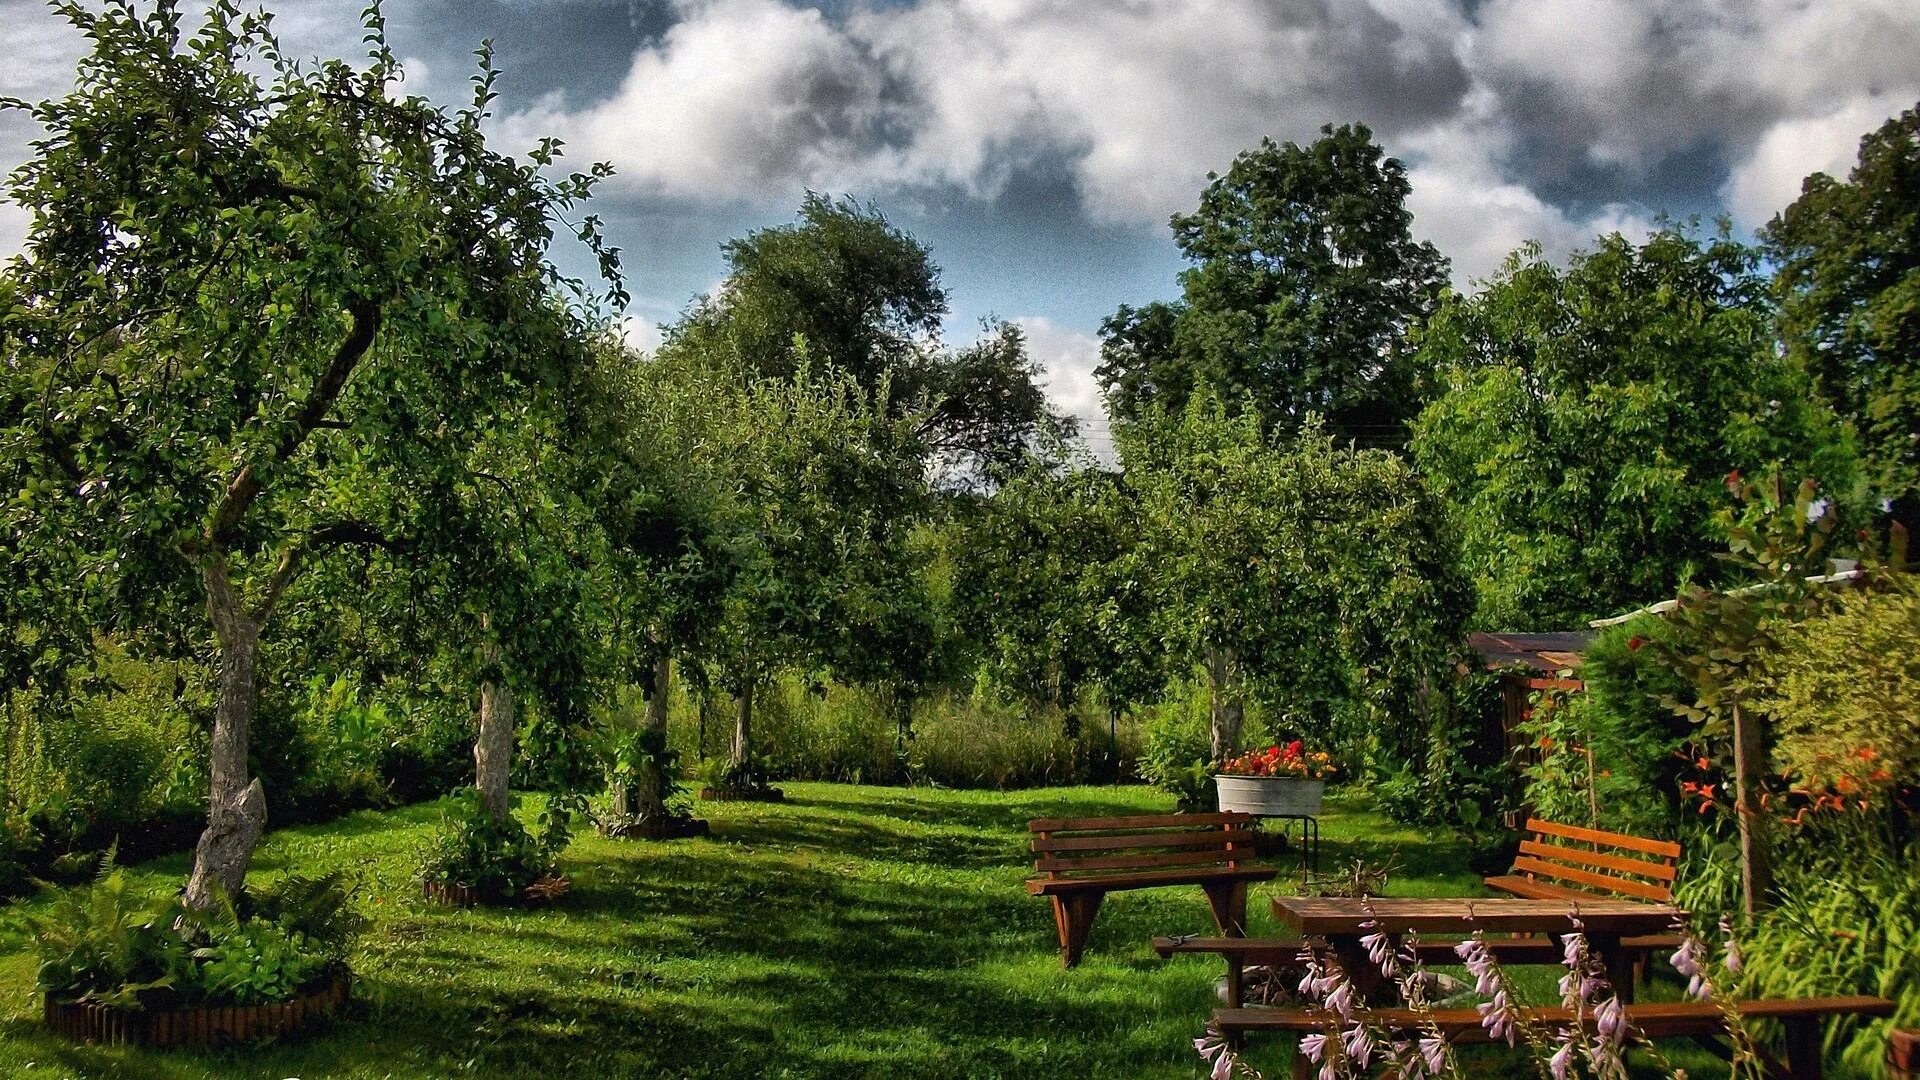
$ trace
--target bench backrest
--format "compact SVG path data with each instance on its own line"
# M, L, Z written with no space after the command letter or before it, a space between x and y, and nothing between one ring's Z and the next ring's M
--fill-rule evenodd
M1070 878L1075 879L1128 871L1218 866L1236 869L1240 862L1254 858L1253 815L1235 812L1222 813L1067 819L1040 819L1029 821L1035 869L1050 879Z
M1536 818L1527 820L1526 829L1530 836L1522 841L1511 872L1570 888L1658 902L1670 902L1680 848L1677 843L1557 823Z

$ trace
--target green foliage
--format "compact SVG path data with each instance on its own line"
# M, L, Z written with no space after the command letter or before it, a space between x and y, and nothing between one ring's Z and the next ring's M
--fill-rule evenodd
M300 937L268 922L220 923L208 928L208 943L193 950L195 962L193 988L209 1000L243 1005L260 1004L289 1000L328 969L328 959L311 951Z
M1647 643L1670 640L1676 632L1666 619L1650 615L1605 630L1586 648L1578 674L1585 687L1579 691L1539 691L1519 731L1527 750L1525 800L1542 818L1645 836L1674 836L1678 825L1678 785L1694 730L1660 702L1685 692L1685 686Z
M1559 630L1669 595L1681 584L1722 580L1711 558L1726 542L1715 515L1730 504L1722 478L1734 471L1760 476L1778 467L1821 480L1823 494L1854 502L1852 449L1825 410L1810 402L1805 377L1775 354L1768 302L1754 252L1723 237L1705 240L1674 227L1636 246L1616 233L1558 269L1534 246L1517 251L1481 292L1449 296L1419 336L1423 361L1438 371L1443 392L1419 415L1411 449L1429 484L1457 524L1464 567L1478 589L1475 625L1490 630Z
M216 2L197 31L184 32L177 2L58 7L91 45L70 96L29 107L44 135L9 187L33 216L24 254L4 269L10 302L0 317L0 561L9 577L0 593L0 675L9 686L34 685L50 703L66 689L58 673L86 655L97 632L234 669L215 723L245 752L257 642L283 602L297 606L300 573L350 547L408 559L454 578L515 561L472 557L501 538L458 510L483 481L490 447L524 439L517 422L565 390L598 299L545 261L556 223L574 213L607 168L550 179L559 144L548 140L520 159L490 151L483 133L495 75L485 48L471 106L450 115L420 98L397 96L400 72L376 6L363 13L368 62L300 64L282 52L267 15ZM576 653L549 596L500 615L516 646L516 675L545 689L563 686ZM210 805L219 827L241 838L258 828L245 759L215 763ZM218 866L197 866L196 903L210 881L245 873L246 842ZM618 267L589 216L575 230L608 276ZM554 592L575 579L546 564ZM457 621L437 628L454 637L471 629Z
M1863 587L1844 590L1808 617L1782 632L1765 664L1754 706L1771 717L1776 740L1773 750L1775 766L1806 788L1823 791L1837 786L1842 791L1884 799L1890 791L1920 782L1920 591L1913 574L1889 569L1877 572Z
M1912 525L1920 486L1920 443L1912 436L1920 427L1920 195L1920 107L1908 110L1862 138L1857 162L1844 182L1819 172L1805 179L1800 197L1762 230L1768 256L1777 268L1773 287L1781 308L1780 325L1792 358L1810 372L1823 397L1858 430L1871 482L1881 495L1902 499L1906 520Z
M983 673L995 684L1036 705L1068 708L1096 687L1110 707L1122 707L1158 691L1167 676L1148 637L1151 599L1132 554L1140 539L1139 508L1121 476L1093 469L1065 473L1035 468L1010 479L960 524L955 621L975 629Z
M205 911L186 907L175 898L160 902L135 890L125 869L112 868L110 854L92 885L60 894L48 915L28 918L29 932L40 960L37 988L55 999L138 1007L161 1002L246 1005L288 1001L345 961L348 946L366 922L352 907L353 890L340 869L313 878L290 875L233 903L223 896Z
M1177 664L1210 666L1217 691L1231 697L1241 683L1274 709L1273 732L1342 747L1371 731L1398 761L1423 754L1434 692L1449 674L1468 591L1453 569L1454 554L1443 518L1403 459L1385 451L1342 448L1316 431L1270 442L1252 413L1233 418L1211 393L1200 392L1180 415L1156 415L1118 428L1118 446L1144 523L1129 572L1148 584L1155 635ZM1237 747L1215 745L1213 757Z
M792 381L809 369L847 378L891 416L917 413L923 453L962 480L1002 475L1074 429L1071 421L1055 415L1039 386L1041 367L1026 354L1023 331L1009 324L988 322L978 343L950 352L938 339L949 301L927 247L895 227L874 206L808 193L793 224L761 229L723 245L730 272L721 290L700 299L681 321L667 328L661 356L710 366L735 381Z
M941 688L911 701L909 737L902 741L897 697L882 688L811 682L797 674L786 674L756 695L755 744L770 772L784 778L861 783L901 783L949 788L1008 790L1063 784L1106 782L1131 777L1141 742L1139 717L1130 713L1117 719L1117 746L1101 701L1082 701L1073 717L1011 699L991 686ZM671 736L685 759L705 756L695 775L711 780L724 770L732 719L716 700L706 710L704 747L693 715L702 709L696 695L675 699L674 710L689 720L675 725Z
M1897 1009L1890 1019L1837 1018L1827 1026L1827 1052L1865 1076L1883 1062L1889 1029L1920 1025L1920 876L1913 873L1920 847L1909 839L1904 846L1886 831L1884 816L1875 811L1824 818L1785 844L1776 907L1740 932L1745 968L1742 991L1750 996L1787 997L1859 993L1894 999Z
M181 981L190 964L189 948L171 926L177 905L159 905L132 890L127 875L103 860L100 875L90 887L61 894L48 916L29 919L29 931L40 960L36 988L60 1000L89 1001L117 1005L138 1005L142 993L171 987Z
M1156 713L1159 723L1150 723L1146 729L1146 741L1139 767L1140 777L1176 797L1179 806L1201 811L1210 806L1212 799L1212 780L1211 753L1206 718L1172 710L1163 710Z
M544 831L538 837L511 815L499 820L487 812L471 792L460 799L456 812L443 817L440 827L419 852L419 876L425 882L464 887L490 903L519 900L527 886L553 873L566 838Z
M1318 413L1335 433L1373 445L1399 445L1418 402L1421 384L1405 334L1429 314L1447 279L1447 261L1431 244L1412 240L1405 201L1410 189L1401 162L1385 156L1364 125L1329 126L1308 146L1268 141L1239 155L1224 175L1212 176L1195 212L1173 217L1174 239L1192 265L1179 276L1184 297L1177 303L1122 308L1104 323L1100 379L1115 417L1139 420L1155 407L1176 415L1202 386L1212 386L1234 409L1246 404L1267 426L1290 433Z

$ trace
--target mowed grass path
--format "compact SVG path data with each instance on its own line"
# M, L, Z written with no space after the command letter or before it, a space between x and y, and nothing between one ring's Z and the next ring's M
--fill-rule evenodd
M1116 893L1106 900L1081 967L1061 970L1048 904L1025 894L1028 818L1165 812L1167 797L1142 786L991 793L793 783L787 805L700 803L713 837L675 842L616 841L583 832L563 860L574 890L553 909L451 911L425 905L411 876L417 849L446 808L432 804L273 833L260 850L255 873L346 867L360 874L372 927L357 951L355 1005L329 1030L288 1043L200 1053L77 1048L42 1033L22 917L41 901L19 902L0 914L0 1072L5 1077L297 1077L1200 1076L1191 1044L1213 1006L1218 964L1207 957L1160 961L1147 946L1153 934L1211 929L1198 887ZM1463 845L1398 826L1375 814L1342 807L1323 821L1327 866L1399 856L1391 894L1480 892ZM181 855L136 867L137 879L157 893L176 888L187 864ZM1291 859L1278 882L1255 887L1252 933L1276 932L1265 898L1286 887ZM1282 1053L1255 1059L1278 1066Z

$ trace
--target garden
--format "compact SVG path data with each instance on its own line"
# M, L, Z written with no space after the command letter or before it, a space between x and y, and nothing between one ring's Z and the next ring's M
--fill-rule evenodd
M1408 171L1357 124L1243 151L1174 222L1179 298L1117 308L1100 335L1111 460L1092 456L1014 323L948 341L949 298L930 250L869 203L808 192L794 219L726 242L727 277L643 351L620 334L628 264L593 203L611 167L569 164L558 139L498 150L498 72L483 45L467 103L448 109L406 92L378 3L362 12L366 55L314 63L286 55L265 12L161 3L56 6L88 49L68 97L15 102L43 132L6 191L31 217L25 250L0 266L0 1066L8 1076L1445 1076L1920 1076L1920 588L1907 538L1920 518L1920 106L1866 135L1844 180L1817 173L1751 244L1686 222L1601 238L1562 262L1528 244L1469 292L1410 230Z

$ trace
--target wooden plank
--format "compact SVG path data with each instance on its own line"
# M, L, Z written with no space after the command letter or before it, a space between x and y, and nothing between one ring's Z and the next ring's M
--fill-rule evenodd
M1677 843L1594 829L1583 828L1530 817L1526 825L1526 831L1601 845L1632 850L1677 860L1681 850Z
M1156 871L1078 878L1044 879L1029 879L1024 885L1030 895L1061 895L1084 890L1107 891L1234 880L1255 881L1270 880L1279 874L1278 868L1262 867L1218 868L1203 867L1194 869Z
M1391 933L1411 932L1455 936L1477 929L1491 932L1562 933L1570 929L1574 907L1589 932L1634 935L1668 930L1682 913L1673 906L1602 897L1582 898L1576 902L1564 900L1443 898L1377 898L1365 901L1330 897L1277 897L1271 902L1276 916L1302 935L1351 936L1368 932L1364 924L1372 922Z
M1035 859L1035 870L1053 873L1119 869L1142 869L1154 867L1213 863L1218 864L1239 856L1237 852L1233 853L1216 850L1189 851L1094 856L1078 858L1047 858ZM1249 848L1244 857L1251 858L1253 853Z
M1184 848L1195 847L1223 848L1229 844L1252 844L1254 833L1244 830L1208 830L1199 831L1152 833L1138 833L1115 836L1053 836L1045 840L1035 839L1031 845L1034 852L1057 851L1084 851L1172 847Z
M1132 816L1124 817L1064 819L1035 819L1028 822L1029 832L1093 831L1102 830L1155 829L1184 826L1201 827L1214 827L1251 824L1254 815L1239 812Z
M1745 1019L1774 1019L1852 1015L1879 1017L1893 1015L1894 1001L1861 995L1800 999L1761 999L1738 1002L1737 1010ZM1631 1025L1649 1036L1667 1036L1724 1031L1725 1019L1718 1004L1703 1002L1669 1002L1627 1005L1625 1012ZM1409 1030L1433 1022L1455 1042L1484 1041L1486 1035L1477 1009L1464 1008L1423 1011L1398 1008L1368 1009L1366 1019L1384 1029ZM1321 1031L1328 1025L1330 1014L1320 1008L1243 1008L1214 1010L1214 1021L1225 1031ZM1572 1012L1562 1007L1529 1007L1522 1010L1532 1024L1565 1025L1573 1023ZM1595 1022L1590 1012L1585 1019L1589 1027Z
M1601 852L1564 847L1529 839L1521 842L1520 853L1563 862L1571 862L1672 882L1676 876L1676 869L1673 863L1667 862L1654 863Z
M1550 884L1519 876L1484 877L1483 883L1491 888L1529 899L1551 899L1582 902L1598 899L1607 899L1605 895Z
M1516 873L1529 873L1589 886L1594 888L1656 901L1666 901L1672 898L1671 890L1663 886L1651 884L1630 878L1610 876L1575 867L1522 855L1515 858L1512 870Z
M1244 963L1278 966L1301 966L1301 941L1262 938L1156 937L1151 945L1162 958L1180 954L1212 954L1237 957ZM1488 939L1485 945L1501 963L1556 966L1563 961L1563 951L1557 943L1547 939ZM1456 966L1461 962L1453 950L1456 941L1421 941L1414 946L1421 963L1432 966Z

